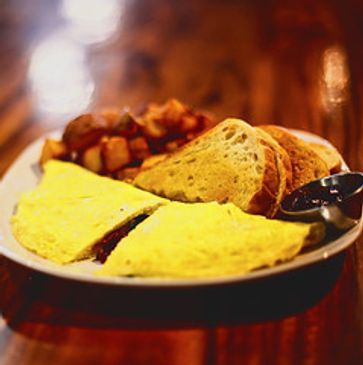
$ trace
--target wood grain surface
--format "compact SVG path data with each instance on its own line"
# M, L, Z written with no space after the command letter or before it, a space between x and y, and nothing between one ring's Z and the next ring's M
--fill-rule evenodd
M68 120L84 111L112 106L136 108L150 101L162 102L171 97L212 113L219 119L229 116L241 117L252 124L273 123L306 130L320 135L334 143L352 169L363 170L363 131L362 122L363 100L363 6L360 0L337 1L238 0L156 0L30 1L10 0L0 2L0 175L4 174L13 161L30 142L51 130L63 127ZM320 264L291 273L242 285L175 290L127 289L82 284L39 274L0 257L0 365L45 364L184 364L272 365L277 364L312 365L317 364L358 365L363 363L363 251L360 240L345 253Z

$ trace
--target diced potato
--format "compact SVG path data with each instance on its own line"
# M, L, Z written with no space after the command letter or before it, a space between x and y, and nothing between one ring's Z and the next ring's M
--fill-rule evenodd
M139 124L137 119L129 112L124 112L124 113L119 119L118 123L115 123L113 127L113 131L118 135L129 138L132 138L140 134L141 129L141 125Z
M129 140L129 146L132 157L137 160L143 160L149 156L150 156L151 152L150 153L149 147L145 138L141 137L138 137L133 139Z
M128 182L131 182L136 176L139 173L140 169L139 167L128 167L130 168L125 168L117 171L114 175L116 179L121 180Z
M68 154L69 152L66 145L61 141L49 139L46 139L44 144L42 148L40 159L39 161L40 165L42 165L46 162L51 159L58 159L65 158Z
M63 140L70 150L75 151L83 150L91 146L96 144L102 136L108 133L108 124L104 118L98 117L94 115L89 113L90 114L84 114L80 116L68 123L64 132L63 136Z
M111 128L118 123L121 117L121 112L119 108L111 107L109 108L105 108L101 111L101 115L106 121Z
M131 160L131 155L129 149L128 144L126 139L122 137L112 137L107 140L101 143L101 150L104 164L105 168L108 172L113 172L128 164Z
M178 148L183 145L187 142L185 138L178 138L180 139L175 139L166 143L165 146L165 150L168 152L172 152L176 150Z
M191 131L197 128L198 126L198 121L196 117L194 116L192 116L184 115L181 121L180 129L182 132L186 132Z
M103 169L103 164L101 152L101 145L99 144L94 146L90 147L84 151L81 158L81 162L84 167L96 173L100 173Z
M186 144L189 140L190 141L194 139L197 138L200 133L196 132L190 132L186 134Z
M136 135L138 130L138 126L136 120L129 111L125 110L121 110L117 108L106 108L108 109L103 109L100 115L106 122L108 126L109 134L112 135L116 135L124 137L132 137Z
M186 112L186 107L180 102L176 99L169 99L164 105L164 115L166 119L169 119L177 122L179 121L181 116Z
M156 154L158 155L153 155L144 160L141 166L143 170L145 168L149 168L153 166L159 162L163 160L167 157L167 154Z
M144 134L148 137L155 138L161 138L167 135L167 131L166 127L162 125L155 120L151 119L143 119L143 130Z

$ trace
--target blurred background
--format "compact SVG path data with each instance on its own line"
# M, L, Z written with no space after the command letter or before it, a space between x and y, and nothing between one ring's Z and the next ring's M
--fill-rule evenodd
M357 0L341 1L298 1L276 0L237 1L199 0L34 0L30 1L2 0L0 4L0 154L6 153L6 159L0 159L0 175L29 142L45 132L62 127L72 118L87 110L117 106L135 108L148 102L163 102L172 96L194 107L211 112L220 120L227 116L238 116L253 124L272 123L308 130L322 134L338 147L348 161L359 164L349 153L363 154L363 146L359 139L361 123L350 123L352 118L361 118L360 108L363 85L354 80L361 80L363 56L361 46L363 31L361 24L363 3ZM344 129L344 138L338 138Z

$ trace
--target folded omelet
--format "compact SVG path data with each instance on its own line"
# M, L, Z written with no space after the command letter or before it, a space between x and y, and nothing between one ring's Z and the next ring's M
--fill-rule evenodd
M218 277L246 273L258 268L272 266L281 261L289 260L298 254L304 245L320 241L324 235L324 226L320 223L306 224L267 219L263 216L251 215L244 212L231 203L221 205L215 202L190 204L186 203L173 202L165 206L161 207L129 233L114 250L98 273L100 275L137 276L144 277L173 278L193 278Z
M18 204L16 212L11 221L13 234L20 244L41 256L57 263L63 264L94 256L93 246L109 232L122 226L141 214L150 213L161 205L166 204L167 200L136 188L128 184L105 177L101 177L72 163L52 160L44 166L44 174L39 185L33 191L23 194Z

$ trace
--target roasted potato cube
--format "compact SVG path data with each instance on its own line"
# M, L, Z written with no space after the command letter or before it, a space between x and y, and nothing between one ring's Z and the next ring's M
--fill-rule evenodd
M117 124L114 125L113 130L116 134L123 136L123 137L132 138L140 134L141 129L141 125L139 124L137 120L131 113L127 112L125 112L120 118Z
M101 145L99 144L91 147L90 147L84 151L81 157L81 162L84 167L96 173L100 173L103 169L103 164L101 152Z
M167 135L167 128L156 121L152 119L143 119L143 126L142 128L145 136L156 139L161 138Z
M125 168L117 171L114 175L116 179L121 180L128 182L132 182L132 181L140 171L140 167L128 167L130 168Z
M155 165L159 162L164 160L167 156L167 154L156 154L158 155L153 155L144 160L141 166L142 170L143 169L149 168Z
M110 129L111 128L112 129L114 125L118 124L119 121L122 115L120 109L118 108L111 107L109 108L105 108L101 111L100 115L105 119Z
M167 119L177 122L179 121L181 117L186 111L187 110L185 106L180 102L176 99L170 99L165 103L164 108L164 117Z
M138 137L131 140L129 140L129 146L132 157L137 160L143 160L148 157L151 153L147 142L144 137Z
M46 139L44 144L42 148L41 154L39 162L42 165L46 162L51 159L59 159L66 158L69 153L69 152L66 145L61 141L49 139Z
M96 144L102 136L108 133L108 125L107 121L103 118L94 116L95 115L88 113L90 114L84 114L69 122L65 129L63 136L63 142L67 145L70 150L75 151L83 150L91 146Z
M113 172L128 164L131 160L131 157L127 141L124 137L115 137L117 136L109 138L109 139L101 143L102 148L101 150L104 164L105 168L108 172Z
M178 138L180 139L175 139L166 143L165 146L165 150L168 152L172 152L179 148L181 146L185 144L186 144L187 140L184 138Z
M180 129L182 132L186 132L194 130L198 127L198 121L196 117L194 116L190 116L184 115L181 121Z

